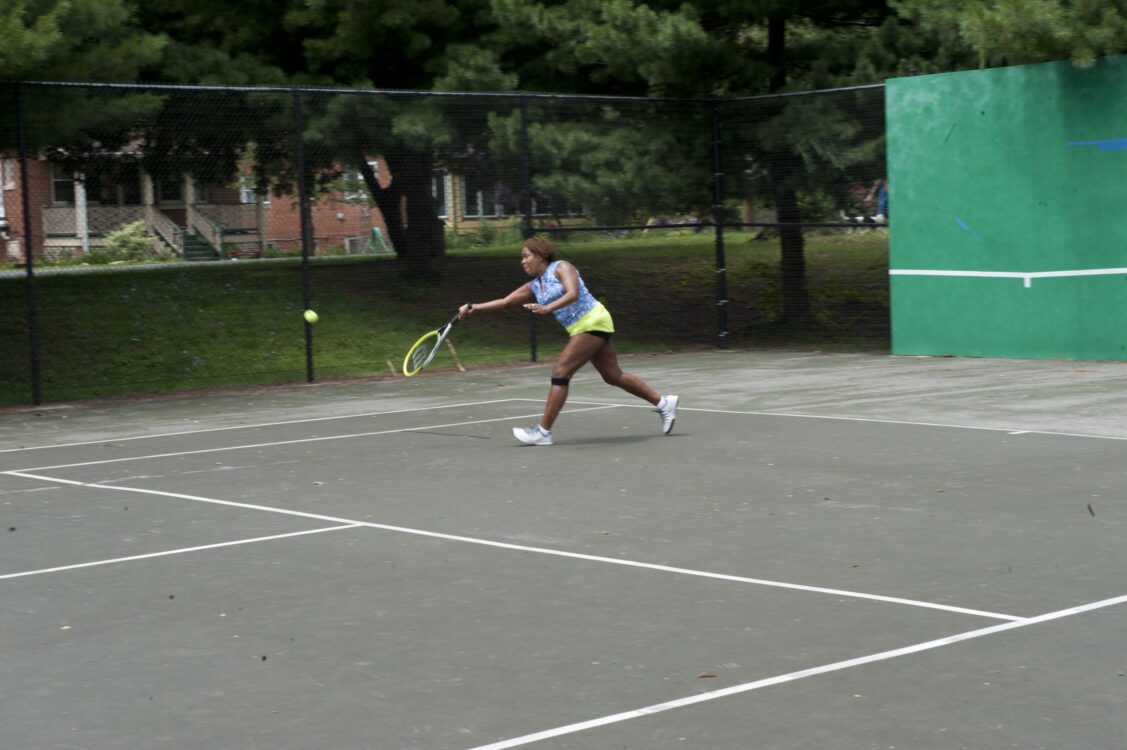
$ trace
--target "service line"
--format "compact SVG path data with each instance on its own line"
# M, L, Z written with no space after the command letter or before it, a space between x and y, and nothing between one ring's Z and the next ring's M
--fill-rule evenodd
M360 528L359 523L342 525L291 532L261 537L250 538L197 546L102 560L6 574L0 574L0 580L5 580L120 563L220 548L296 537L306 535Z
M362 521L282 508L148 489L77 481L19 471L8 471L1 473L22 478L101 490L137 493L281 514L353 526L359 526L414 535L504 549L697 577L786 589L937 610L972 616L1012 621L1023 621L1023 617L910 599L724 574L624 559L607 557L546 548L542 548L405 527Z

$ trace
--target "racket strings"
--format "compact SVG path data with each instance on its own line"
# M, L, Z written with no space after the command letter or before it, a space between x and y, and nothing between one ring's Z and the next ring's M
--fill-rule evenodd
M438 352L441 345L457 320L457 315L443 328L426 334L412 346L404 360L404 374L411 377L428 365Z
M430 357L433 350L425 346L418 346L412 351L410 359L412 370L419 370L425 365Z

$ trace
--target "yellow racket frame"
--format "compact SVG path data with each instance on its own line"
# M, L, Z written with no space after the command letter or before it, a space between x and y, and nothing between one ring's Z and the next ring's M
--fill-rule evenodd
M429 353L418 362L412 362L415 358L416 353L424 350L430 339L436 339L435 344L438 344L439 331L435 330L429 332L418 339L408 351L404 359L403 366L403 373L406 377L410 377L421 371L429 362L433 357L434 352Z
M442 328L430 331L422 336L410 347L403 361L403 373L407 378L416 374L426 367L434 358L440 346L458 319L457 313ZM436 340L430 345L432 348L424 357L416 357L432 338Z

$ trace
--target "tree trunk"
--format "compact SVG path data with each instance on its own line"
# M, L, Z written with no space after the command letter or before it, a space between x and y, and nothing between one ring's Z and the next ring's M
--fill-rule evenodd
M802 228L797 226L780 227L781 267L781 288L783 299L783 321L788 324L803 323L810 319L809 298L806 281L806 268L804 252L804 237ZM796 223L802 221L796 191L790 187L776 191L776 202L778 210L778 222L783 223Z
M438 215L431 190L433 163L429 154L411 154L403 156L385 158L391 181L387 188L380 187L378 178L363 155L357 158L361 175L369 192L382 215L388 231L388 237L407 278L414 280L424 280L432 275L431 260L445 256L444 226Z
M400 184L401 195L405 200L402 211L409 254L433 259L443 257L445 253L443 222L438 218L438 209L432 191L432 181L434 177L433 160L428 154L397 160L394 164L389 160L392 178Z
M781 264L784 323L790 324L807 322L810 317L809 299L806 281L806 267L804 253L804 235L801 227L780 227ZM770 85L771 91L780 91L786 84L785 42L786 38L786 16L783 10L769 17L767 60L772 69ZM792 187L779 187L774 191L779 223L797 223L802 221L796 190ZM800 168L801 158L795 153L777 153L771 161L772 177L777 185L792 184L787 171Z
M779 91L785 87L787 79L787 73L785 57L786 18L785 11L779 11L769 17L768 22L768 37L767 62L772 71L769 87L770 91L775 92Z

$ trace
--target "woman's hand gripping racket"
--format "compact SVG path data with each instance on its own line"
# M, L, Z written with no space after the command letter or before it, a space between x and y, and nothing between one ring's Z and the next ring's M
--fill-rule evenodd
M443 327L426 333L416 341L408 351L403 363L403 372L405 376L410 377L418 373L432 361L453 327L459 320L460 313L454 315Z

